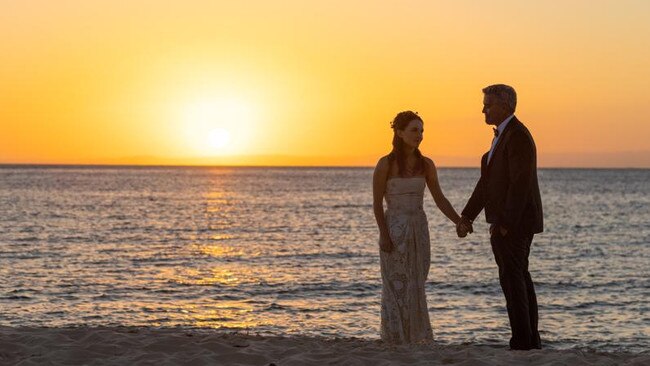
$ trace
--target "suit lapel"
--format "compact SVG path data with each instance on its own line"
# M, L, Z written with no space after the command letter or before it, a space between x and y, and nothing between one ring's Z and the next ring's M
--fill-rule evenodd
M504 144L508 134L512 129L513 126L519 122L515 115L513 117L504 130L495 147L491 157L488 163L488 168L491 166L495 159L500 149Z

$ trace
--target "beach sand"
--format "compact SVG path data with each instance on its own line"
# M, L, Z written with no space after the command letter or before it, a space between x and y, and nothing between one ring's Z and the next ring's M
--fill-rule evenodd
M170 365L353 365L536 365L650 365L650 354L603 353L572 350L554 350L514 351L486 346L459 345L453 346L432 344L407 346L388 346L378 341L351 339L334 339L299 337L269 337L204 330L194 330L116 327L112 328L18 328L0 327L0 365L39 365L50 364L81 365L131 365L135 364Z

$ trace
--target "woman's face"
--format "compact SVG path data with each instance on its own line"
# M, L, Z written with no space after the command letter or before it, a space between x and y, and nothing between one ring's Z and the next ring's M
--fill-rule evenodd
M420 143L423 139L423 123L418 119L414 119L409 122L404 130L397 130L398 137L401 137L406 145L412 148L418 148Z

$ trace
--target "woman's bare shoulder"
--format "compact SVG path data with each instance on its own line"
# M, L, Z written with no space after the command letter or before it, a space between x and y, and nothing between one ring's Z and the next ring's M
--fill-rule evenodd
M378 161L376 167L376 169L388 169L390 162L389 155L384 155L386 156L382 156Z
M429 168L434 168L435 170L435 165L432 159L428 157L423 155L422 157L424 161L426 167Z

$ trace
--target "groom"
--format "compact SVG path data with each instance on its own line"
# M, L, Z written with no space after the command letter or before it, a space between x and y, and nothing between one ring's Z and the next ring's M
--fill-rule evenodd
M536 149L534 141L529 131L514 115L517 99L515 90L511 86L500 84L484 87L483 111L486 124L495 125L494 136L490 150L483 155L481 162L481 176L472 194L463 211L457 228L458 236L463 237L472 230L472 222L481 211L485 208L485 217L490 226L490 240L494 256L499 269L499 278L502 290L505 296L512 335L509 348L515 350L541 349L541 344L538 328L538 311L535 290L528 268L528 259L533 236L543 231L543 213L536 168Z

